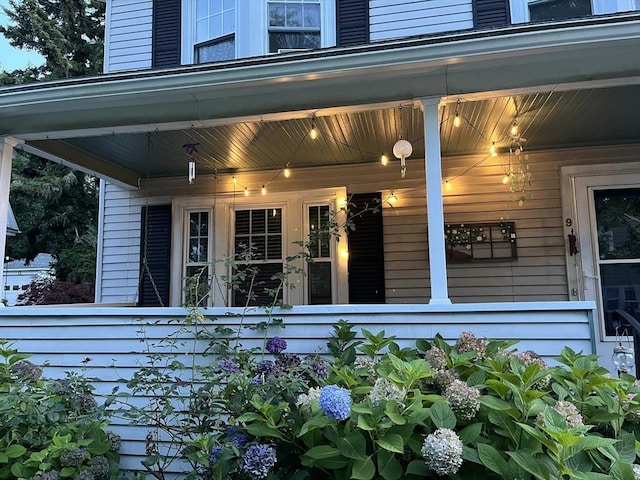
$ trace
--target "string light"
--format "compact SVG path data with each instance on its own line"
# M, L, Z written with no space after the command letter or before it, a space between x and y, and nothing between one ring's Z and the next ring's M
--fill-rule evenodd
M248 187L245 187L244 190L244 196L247 197L249 196L249 191Z
M507 174L503 177L502 182L505 185L509 183L510 179L510 175L508 174Z
M318 131L316 127L315 126L315 117L312 117L312 125L311 129L309 133L310 138L314 140L317 139L318 135Z
M233 184L235 185L237 184L237 180L235 176L233 176L232 179Z
M452 189L452 185L449 180L446 180L445 183L444 188L445 186L445 191L451 191Z
M492 157L498 156L497 155L496 146L494 141L491 146L490 149L490 153Z
M291 173L290 169L287 167L285 167L283 171L284 176L285 178L289 178L291 174Z
M388 155L382 154L380 158L380 159L382 166L387 166L389 161Z
M261 193L264 197L265 196L267 192L266 187L264 184L261 189Z
M516 119L514 119L514 120L511 127L510 132L512 136L516 136L518 133L518 123Z
M454 121L453 123L454 127L459 128L461 124L461 120L458 111L456 111L455 114Z

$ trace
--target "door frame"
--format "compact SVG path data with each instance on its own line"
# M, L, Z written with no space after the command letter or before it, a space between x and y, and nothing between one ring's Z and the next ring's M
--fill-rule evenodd
M571 300L592 300L596 302L595 333L597 342L601 347L597 349L605 361L610 357L616 340L614 336L605 336L602 310L600 277L595 256L597 249L597 233L595 229L595 216L592 192L594 189L619 188L640 188L640 162L628 163L602 163L589 165L561 167L560 172L563 222L565 240L571 232L576 236L578 253L574 255L566 248L567 273Z

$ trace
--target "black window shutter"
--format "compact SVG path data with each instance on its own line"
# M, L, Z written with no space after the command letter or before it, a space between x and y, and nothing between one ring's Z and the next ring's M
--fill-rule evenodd
M511 24L509 4L509 0L473 0L473 10L474 28L479 29L486 28L507 26Z
M357 304L385 303L384 256L383 233L383 222L380 193L350 195L350 211L356 214L352 219L355 229L349 231L348 236L349 262L348 261L349 303ZM359 214L368 207L377 207L377 210L369 210L360 215Z
M153 5L152 55L152 68L179 66L181 63L181 0L154 0Z
M369 43L369 0L336 0L336 40L337 46L344 46L361 45Z
M171 205L143 206L141 216L141 244L139 297L138 306L169 306L170 265L171 241Z

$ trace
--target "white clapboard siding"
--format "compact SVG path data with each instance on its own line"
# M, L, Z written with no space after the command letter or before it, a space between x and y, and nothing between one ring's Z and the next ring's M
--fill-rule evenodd
M624 162L637 160L637 151L630 147L578 149L530 153L527 163L532 177L526 189L527 200L520 207L502 181L508 161L505 157L462 156L443 158L443 179L449 180L451 190L444 189L444 202L445 223L496 223L502 220L515 222L517 238L517 259L448 264L450 298L455 302L486 302L561 301L569 299L566 269L566 241L563 226L559 169L562 165ZM396 162L385 168L378 164L370 164L297 170L295 177L287 180L286 189L296 191L316 188L344 186L349 193L381 192L384 200L392 189L399 200L391 205L385 202L383 208L386 303L426 303L430 297L427 234L426 200L423 159L413 159L408 162L407 179L400 180ZM207 181L189 186L181 178L146 181L145 187L150 197L145 201L142 191L129 191L109 184L105 196L101 283L98 300L104 303L135 302L137 298L140 240L140 209L145 204L171 203L171 199L193 195L210 195ZM272 178L272 172L243 173L243 181L248 184L262 184ZM220 175L219 180L220 191L225 191L225 182L230 183L230 178ZM286 188L282 183L273 188Z
M105 69L106 73L128 70L146 69L151 68L152 36L152 0L110 0L108 4L107 21L105 28Z
M463 30L473 28L472 0L416 0L412 1L400 0L370 0L369 6L370 16L370 40L375 41L411 36Z
M275 317L283 319L285 329L273 328L268 335L278 335L288 340L287 352L300 354L327 353L326 342L339 318L349 321L359 333L363 327L374 333L384 330L387 336L394 336L401 346L415 346L415 339L431 339L438 333L451 343L464 331L471 331L479 337L519 341L518 351L534 350L551 363L565 345L585 353L594 353L591 337L593 302L549 302L532 304L465 304L442 306L418 305L336 306L301 306L274 312ZM32 354L31 362L45 364L45 376L59 379L67 371L81 372L94 383L96 395L106 396L116 387L126 391L125 381L146 361L145 351L159 352L162 344L161 340L178 328L176 321L185 317L186 311L180 308L142 308L68 307L11 307L0 309L0 339L6 339L21 352ZM114 417L108 429L123 436L121 467L132 470L139 469L145 446L144 440L149 429L143 426L131 426L127 419ZM221 323L236 330L242 321L245 326L268 320L262 310L249 312L243 322L237 315L242 309L218 309L203 310L206 326L213 327ZM245 328L242 335L243 346L248 348L262 346L263 333ZM191 357L186 353L193 351L193 340L186 332L181 338L184 344L178 346L184 364L189 364ZM130 401L143 407L148 399L137 398ZM194 351L199 352L206 346L200 343ZM184 379L189 379L189 373L184 371Z

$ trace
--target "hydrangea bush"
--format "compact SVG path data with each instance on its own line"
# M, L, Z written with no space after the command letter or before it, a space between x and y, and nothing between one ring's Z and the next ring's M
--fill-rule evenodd
M20 353L5 341L0 340L0 449L0 480L55 480L59 479L98 480L115 479L119 473L118 469L120 437L106 430L106 414L93 397L91 385L81 376L69 372L65 379L46 379L42 377L43 369L27 360L28 355Z
M265 343L273 358L252 361L247 355L225 370L226 381L217 385L214 420L207 422L213 429L190 442L186 453L196 462L193 474L208 479L380 479L388 480L440 478L524 479L631 480L638 478L636 439L640 437L640 403L635 399L640 387L633 377L613 378L597 363L595 356L579 354L565 347L557 365L550 367L533 351L518 352L514 342L487 341L465 331L452 346L438 336L431 341L419 340L413 348L401 348L390 338L363 330L364 342L357 340L351 326L341 320L328 344L331 356L301 358L286 353L286 341L276 336ZM216 363L221 367L228 359Z

